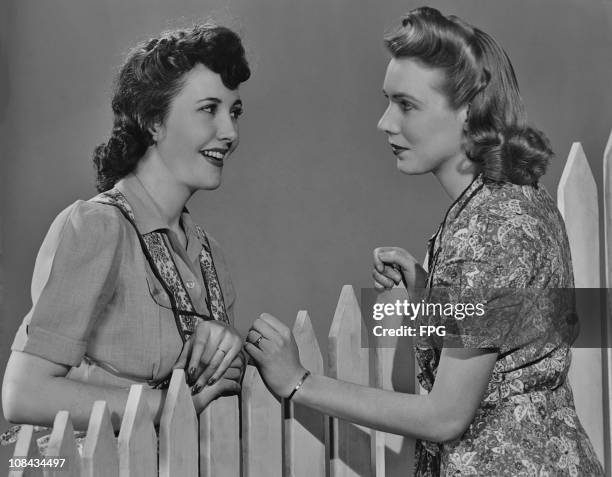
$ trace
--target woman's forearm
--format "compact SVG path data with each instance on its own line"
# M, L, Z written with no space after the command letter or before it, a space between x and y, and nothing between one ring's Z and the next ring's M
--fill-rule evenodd
M68 410L75 430L86 430L94 402L100 400L106 401L113 427L117 431L120 427L129 393L129 389L125 388L99 386L75 381L64 377L51 377L36 383L31 383L5 381L3 393L3 406L6 418L10 421L16 423L40 425L51 427L56 414L60 410ZM165 391L145 388L144 396L148 405L155 423L158 424L165 399Z
M434 405L430 395L418 395L401 393L363 386L318 375L310 375L293 397L294 402L316 409L323 413L379 430L416 438L440 442L455 438L462 433L461 423Z
M66 378L66 368L38 357L22 353L14 352L11 356L5 373L2 391L2 406L6 418L9 422L51 426L58 411L69 410L74 429L86 430L94 402L100 400L106 401L114 429L119 430L129 393L129 388L102 386L80 382ZM165 391L156 390L145 387L144 395L155 423L159 422L165 399Z

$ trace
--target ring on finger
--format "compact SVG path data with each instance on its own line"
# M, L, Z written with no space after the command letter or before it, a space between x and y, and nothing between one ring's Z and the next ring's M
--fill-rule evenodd
M259 343L262 341L263 337L263 335L260 335L258 339L253 343L255 346L259 347Z

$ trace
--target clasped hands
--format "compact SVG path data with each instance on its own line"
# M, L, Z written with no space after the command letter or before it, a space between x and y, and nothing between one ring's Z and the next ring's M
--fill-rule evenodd
M235 329L229 325L218 321L204 321L199 323L190 339L186 342L174 368L187 369L188 382L191 386L195 404L198 412L214 399L220 396L239 393L241 380L246 363L245 357L241 354L242 346L242 339ZM291 330L274 316L263 313L253 324L248 332L244 349L254 361L263 379L272 392L281 397L289 396L306 371L300 361L298 348ZM417 261L406 251L398 247L379 247L374 250L373 276L375 289L386 290L403 282L410 293L416 288L425 287L426 273Z
M198 415L210 402L218 397L240 393L240 384L247 360L242 352L242 338L231 325L218 321L207 320L199 322L194 332L185 343L178 359L173 368L186 370L187 382L191 387L193 400Z

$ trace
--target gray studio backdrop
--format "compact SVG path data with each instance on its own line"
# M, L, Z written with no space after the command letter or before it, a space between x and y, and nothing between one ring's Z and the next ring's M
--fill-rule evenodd
M36 252L53 218L71 202L95 195L91 157L93 146L106 139L111 128L110 93L112 79L128 47L169 27L187 25L210 15L242 33L253 69L252 79L241 89L246 112L241 123L241 144L224 169L224 183L218 191L200 193L189 203L193 215L223 246L238 293L237 326L244 333L259 313L267 311L291 325L299 309L308 309L323 348L340 290L347 282L357 287L369 286L372 248L383 245L400 245L422 258L427 240L434 231L450 201L432 176L410 177L399 174L384 136L375 126L386 105L380 89L387 60L381 36L406 11L422 4L411 1L299 0L150 1L138 0L4 0L0 21L0 110L2 125L1 203L3 291L0 327L0 367L3 371L15 331L30 306L30 280ZM446 13L456 13L497 37L513 60L532 123L548 133L558 157L543 182L554 195L572 141L581 140L601 188L601 157L612 123L612 2L608 0L467 0L430 2Z

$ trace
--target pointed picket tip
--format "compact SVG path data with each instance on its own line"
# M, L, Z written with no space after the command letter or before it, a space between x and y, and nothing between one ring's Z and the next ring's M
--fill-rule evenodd
M322 414L313 409L299 405L291 401L286 401L286 411L284 423L284 434L285 470L287 475L298 476L306 475L314 477L324 477L326 465L325 457L326 451L326 437L329 433L328 426L328 419ZM297 344L302 365L314 374L324 374L322 354L309 316L307 311L299 311L293 329L293 334Z
M312 323L307 311L300 311L297 316L293 329L293 334L299 350L301 364L315 374L323 374L324 370L322 353L312 325Z
M160 422L159 449L159 477L168 477L179 475L189 477L198 475L198 430L197 417L190 391L186 383L184 370L176 368L173 372L164 405Z
M18 435L13 454L13 458L23 458L32 459L41 458L36 441L34 437L34 427L31 425L22 425ZM22 467L20 468L15 468L9 472L9 477L23 477L27 475L29 477L42 477L43 473L42 468L28 468Z
M52 476L56 475L60 475L64 477L79 477L81 468L80 460L74 435L74 430L70 416L68 411L64 410L57 413L54 421L53 428L49 441L47 449L46 457L58 457L65 458L66 462L64 468L55 472L50 470L48 475Z
M360 317L360 307L354 290L352 285L344 285L341 291L330 329L329 335L329 339L335 339L346 330L360 330L360 321L356 321L348 318L354 317L357 313Z
M144 395L143 385L131 385L118 439L119 460L121 477L136 477L157 475L157 439L149 407Z
M367 342L362 343L362 323L360 307L352 285L345 285L342 289L333 319L328 338L329 376L365 385L369 385L368 356Z
M569 240L576 288L598 288L600 284L600 278L599 274L600 264L598 253L593 254L594 250L599 250L599 210L596 184L588 162L580 143L573 143L558 188L557 204L564 219Z
M82 455L83 471L83 477L114 477L119 475L119 462L117 450L117 445L107 405L105 401L96 401L92 409Z
M594 211L598 211L597 194L597 188L595 180L584 151L580 142L574 142L571 148L557 189L558 207L564 217L569 212L568 208L572 203L572 197L577 196L587 200L588 204L583 204L583 208L587 208L595 207Z

